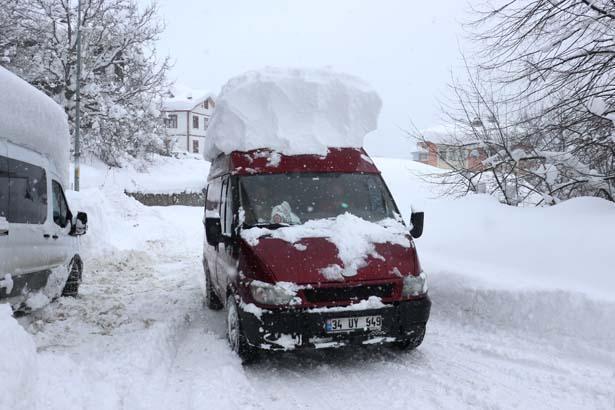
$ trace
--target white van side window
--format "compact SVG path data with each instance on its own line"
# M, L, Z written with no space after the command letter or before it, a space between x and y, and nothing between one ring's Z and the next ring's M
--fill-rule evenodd
M8 221L12 223L42 224L46 221L47 215L47 186L46 173L44 168L10 158L9 157L8 162L9 200Z
M64 229L68 224L69 220L69 212L67 202L64 195L61 185L56 181L52 181L53 199L52 197L53 213L53 219L54 223Z

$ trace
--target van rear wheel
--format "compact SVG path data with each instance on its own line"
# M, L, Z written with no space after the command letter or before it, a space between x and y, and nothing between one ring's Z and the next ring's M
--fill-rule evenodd
M394 342L393 345L397 348L401 350L414 350L422 344L425 334L426 330L426 326L427 325L423 324L416 327L410 337L403 340Z
M82 264L80 259L76 258L71 262L69 275L64 287L62 291L62 296L67 297L77 297L82 277Z
M205 287L205 303L208 308L212 310L220 310L224 307L214 290L211 281L211 276L206 262L204 262L205 280L206 280Z

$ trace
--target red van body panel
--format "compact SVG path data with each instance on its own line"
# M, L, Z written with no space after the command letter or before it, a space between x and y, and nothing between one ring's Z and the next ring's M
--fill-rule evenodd
M364 173L380 174L380 172L370 158L363 149L345 148L331 148L326 156L310 155L301 155L291 156L283 155L267 150L257 150L246 152L232 152L226 161L220 161L225 164L226 171L234 175L243 175L310 172Z
M206 273L210 275L219 300L224 303L229 295L234 295L238 305L244 336L251 347L266 349L285 349L289 347L283 342L290 334L295 342L294 347L310 347L329 346L331 340L341 344L358 343L404 342L416 346L421 343L430 311L431 302L426 292L412 296L403 296L404 277L421 275L421 268L412 237L408 231L409 247L388 243L374 243L377 256L366 256L364 264L353 277L326 278L322 270L332 265L343 266L336 245L326 238L306 237L294 243L264 235L254 244L250 244L241 237L236 207L233 209L234 233L222 239L218 246L205 243L203 261ZM222 196L238 198L237 180L242 176L293 173L338 173L381 174L364 149L346 148L331 148L326 156L308 155L286 156L266 149L222 155L213 162L208 179L210 183L218 178L227 182L214 184ZM296 285L298 299L291 305L262 305L254 300L249 289L252 280L272 284L284 282ZM361 317L370 315L382 318L382 327L378 331L331 334L326 331L326 321L335 318ZM381 306L363 310L338 310L369 299L374 295L382 302ZM221 205L219 210L210 209L217 218L224 219ZM212 201L214 208L221 202ZM255 309L262 313L254 314Z

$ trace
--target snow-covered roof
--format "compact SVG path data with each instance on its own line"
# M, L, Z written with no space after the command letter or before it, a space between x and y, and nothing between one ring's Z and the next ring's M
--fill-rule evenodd
M308 70L268 68L249 72L229 80L222 90L216 102L216 107L208 128L204 156L211 161L220 154L236 151L248 151L265 148L287 155L311 154L326 155L329 147L362 147L365 135L377 128L377 122L382 103L378 94L362 81L355 77L326 70Z
M421 130L420 134L425 140L425 141L433 143L437 145L470 145L478 142L471 126L464 127L463 125L441 125Z
M189 111L193 109L198 105L210 98L214 101L215 95L208 90L198 89L193 89L180 85L174 85L170 91L170 97L164 99L162 106L163 111Z
M63 185L67 188L69 180L70 137L66 113L57 103L40 91L6 69L0 67L0 138L4 139L37 152L48 158L54 165Z
M431 127L420 131L421 136L427 141L437 144L452 143L457 140L460 131L451 126L445 125L441 125L439 126Z

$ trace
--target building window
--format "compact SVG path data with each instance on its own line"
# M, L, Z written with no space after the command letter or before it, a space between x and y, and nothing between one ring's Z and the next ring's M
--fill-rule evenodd
M428 162L429 160L429 153L425 152L419 152L418 157L418 161L421 162Z
M199 117L195 115L193 117L193 127L194 129L198 129L199 127Z
M439 148L439 156L442 161L448 161L447 152L446 148Z
M177 115L175 114L169 114L165 119L164 117L164 121L166 128L177 128Z
M203 103L203 107L204 109L208 109L209 108L208 105L208 100L205 100Z
M208 127L209 123L209 117L204 117L204 122L203 120L204 125L204 129L206 129Z
M198 140L194 140L192 141L193 145L192 148L194 153L198 153L199 151L199 142Z

